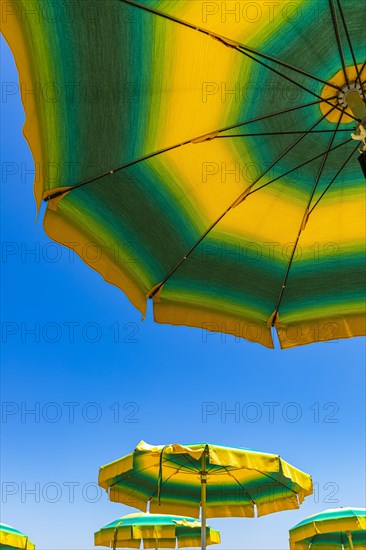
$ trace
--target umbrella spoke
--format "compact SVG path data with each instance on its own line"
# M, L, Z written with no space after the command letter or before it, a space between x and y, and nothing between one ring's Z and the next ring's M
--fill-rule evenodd
M332 87L337 90L341 90L339 87L301 69L281 60L235 41L221 35L212 32L207 29L197 26L165 13L157 10L140 4L131 0L119 0L119 1L141 9L150 13L187 27L191 29L205 34L224 43L225 45L235 49L239 48L243 50L257 55L268 60L278 64L286 68L311 79Z
M358 65L356 59L354 51L348 30L348 29L343 11L341 4L341 0L337 0L338 7L341 17L343 25L349 46L353 61L357 76L359 82L361 87L361 91L364 99L366 101L365 93L363 89L361 78L361 75L358 69Z
M318 124L329 114L330 110L312 125L307 132L306 132L295 141L278 157L268 166L265 170L223 213L219 218L213 222L210 226L173 268L164 278L161 282L154 286L148 295L152 299L162 287L172 276L194 251L197 247L226 215L236 206L237 206L249 196L277 180L291 173L321 157L328 156L329 152L352 141L348 139L337 146L329 148L324 152L294 168L252 191L249 190L257 183L292 149ZM335 137L339 125L339 122L334 132Z
M296 491L287 486L286 484L281 482L275 478L266 473L259 470L255 470L257 471L262 475L272 480L288 490L294 493L294 495L297 495Z
M323 133L333 133L335 130L312 130L310 131L302 130L300 131L287 131L269 132L257 133L241 134L229 135L217 136L216 140L217 139L230 138L246 137L267 136L288 135L292 135L308 133L308 134ZM337 132L350 132L350 129L338 129Z
M205 29L196 26L159 11L148 8L130 0L120 0L120 1L131 5L173 21L195 30L203 33L221 42L226 46L230 47L271 71L310 94L318 98L334 107L330 100L323 97L281 72L248 53L249 51L260 57L264 57L294 70L295 68L276 59L242 45L227 38L210 32ZM315 78L311 75L307 74L297 68L296 71L311 77L311 78ZM335 86L326 81L320 80L322 82L334 88ZM350 114L348 116L359 122L359 119ZM340 111L343 111L337 104L335 108ZM344 66L345 77L348 84L348 81ZM342 60L344 61L342 51Z
M156 495L157 493L159 496L159 500L160 502L161 494L161 490L162 486L166 484L171 478L179 474L183 466L180 466L175 470L164 480L161 478L160 482L159 480L159 485L157 489L152 495L152 497Z
M160 505L161 497L161 492L163 485L167 483L171 478L179 473L186 466L182 464L181 465L176 463L170 459L166 459L164 462L163 455L164 450L163 448L161 455L158 480L158 486L156 492L151 496L157 495L158 501ZM164 482L163 480L163 465L166 465L168 461L178 466ZM197 473L201 472L196 467L192 469L186 469L190 472ZM182 453L182 455L187 461L187 456Z
M188 455L184 455L186 460L192 465L192 470L190 471L197 471L198 473L200 472L200 468L201 466L198 467L196 463L194 462L193 461L192 457L191 457Z
M323 102L323 99L317 100L312 102L288 108L278 111L260 116L253 119L236 124L217 131L219 133L233 129L252 123L261 121L270 118L296 111L301 109L307 107L318 105ZM332 100L337 98L337 96L334 96L328 99Z
M274 326L282 300L293 261L302 232L305 228L309 215L309 211L312 200L322 175L337 132L337 130L341 122L344 112L340 116L335 129L331 138L326 152L322 159L318 173L312 189L304 215L293 248L287 267L282 283L274 312L271 317L272 326Z
M296 81L267 64L258 59L247 52L237 47L231 46L235 49L245 55L249 58L261 65L295 85L305 91L309 93L315 97L320 98L324 102L330 105L336 109L342 111L341 107L337 105L333 105L329 99L325 98ZM348 116L358 122L359 122L359 119L355 117L350 113ZM220 40L225 43L221 38Z
M179 467L175 470L167 477L165 481L161 480L160 482L159 480L159 486L164 484L175 475L177 475L179 472L184 466L182 465L178 465ZM117 481L113 483L110 484L110 489L121 483L122 480L123 482L123 475L119 477L118 477ZM151 467L152 466L148 466L140 470L136 470L136 474L140 474L145 471L148 471ZM155 492L151 493L150 499L154 497L155 495L159 494L159 487L158 487ZM193 472L196 470L188 470Z
M188 456L182 454L182 455L192 467L190 468L189 466L181 464L177 462L174 462L171 458L163 460L164 465L169 468L171 464L180 469L184 468L189 472L199 472L200 471L195 464L191 461L190 461Z
M329 111L322 115L322 117L315 122L310 128L306 130L289 146L275 159L257 179L249 186L245 192L245 194L257 183L284 157L314 129L318 125L336 108L333 106ZM235 200L235 205L237 202Z
M307 77L340 91L340 87L330 82L320 78L305 71L299 68L293 66L285 62L256 50L243 45L239 43L239 46L242 50L247 51L256 55L285 67Z
M243 491L248 497L254 506L256 506L256 504L252 497L251 496L248 491L239 481L232 473L227 467L223 466L223 467L227 472L229 476L233 478L236 483L240 486Z
M323 197L344 169L354 154L358 149L358 144L356 147L347 158L343 163L341 167L331 181L327 186L315 203L312 207L309 212L309 216L313 211Z
M325 151L308 160L301 164L274 178L265 184L252 191L248 196L253 194L262 189L284 177L294 172L316 160L322 157L328 153ZM331 148L328 152L332 152L352 141L351 139L348 139Z
M341 41L339 28L337 19L336 12L333 0L329 0L329 5L332 17L332 20L335 34L339 53L340 58L345 79L347 85L349 85L349 81L346 69L346 67L342 45Z
M69 187L67 186L63 189L59 189L54 192L50 191L45 198L46 201L56 198L74 190L113 174L137 164L183 146L193 143L197 143L214 139L219 136L215 135L232 130L245 125L257 122L308 107L319 104L323 101L321 100L312 102L289 108L257 117L256 118L230 125L213 131L213 132L195 137L178 144L173 145L146 155L94 177ZM333 97L329 99L336 99Z

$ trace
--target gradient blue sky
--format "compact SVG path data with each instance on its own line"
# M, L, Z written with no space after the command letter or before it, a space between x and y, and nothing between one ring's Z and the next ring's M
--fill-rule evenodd
M270 351L258 345L214 335L205 336L200 330L156 325L149 316L144 322L120 291L106 283L69 251L51 243L43 231L41 218L35 223L35 204L33 198L33 163L30 151L22 135L24 115L17 87L18 77L11 53L3 39L1 43L2 91L1 103L2 325L2 443L1 476L2 489L1 520L27 533L40 550L88 550L93 548L93 532L117 517L134 510L110 502L96 485L99 466L130 452L141 439L154 444L206 441L225 445L249 447L279 454L292 464L313 475L316 491L299 510L279 513L259 519L214 519L209 523L222 531L222 549L282 550L288 548L288 529L305 517L327 508L342 506L365 506L365 409L364 338L313 345L286 351ZM204 419L202 413L205 403L211 403L219 412ZM270 420L268 402L276 402L274 418ZM240 419L224 412L236 407L240 409ZM34 328L37 336L27 331Z

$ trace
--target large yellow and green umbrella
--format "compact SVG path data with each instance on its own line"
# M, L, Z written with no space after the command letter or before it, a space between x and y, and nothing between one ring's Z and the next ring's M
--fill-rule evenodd
M148 297L153 299L155 321L232 334L273 347L272 327L276 327L282 348L365 334L364 301L364 177L357 160L357 149L364 148L362 119L366 114L364 84L366 78L364 28L366 4L357 0L299 0L295 2L212 2L193 0L37 0L30 11L28 0L3 0L2 28L17 63L26 118L24 132L32 151L36 167L35 194L37 204L48 202L43 224L49 237L72 249L107 281L119 287L145 316Z
M25 534L10 526L0 522L0 550L36 550L34 545Z
M199 547L201 542L201 523L194 519L186 517L163 514L138 513L127 515L111 523L104 527L95 534L95 546L107 546L111 548L140 548L141 542L144 549ZM206 531L207 544L213 544L220 543L220 536L219 532L207 526Z
M142 441L136 448L134 452L100 468L99 483L108 493L111 501L119 502L145 511L148 504L150 512L183 514L199 518L201 511L202 539L202 548L205 548L206 517L248 517L261 516L279 511L299 508L305 497L313 493L311 477L283 460L279 455L266 453L248 449L234 448L208 444L152 446Z
M290 550L338 550L342 549L349 550L364 550L366 547L366 508L341 508L339 509L331 509L309 517L290 530Z

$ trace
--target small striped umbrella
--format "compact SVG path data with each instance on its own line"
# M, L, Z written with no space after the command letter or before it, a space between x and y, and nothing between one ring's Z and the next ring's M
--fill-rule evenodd
M290 530L290 550L338 550L342 549L359 550L365 550L366 546L366 509L362 508L342 508L327 510L315 515L311 516L298 524Z
M95 533L95 546L106 546L112 548L139 548L142 541L144 549L152 548L156 549L161 548L177 548L196 547L200 546L201 538L201 523L192 518L172 515L141 513L137 513L124 516L107 525ZM207 544L213 544L220 543L220 536L219 532L206 526Z
M298 508L306 496L312 494L312 482L311 477L281 459L278 455L265 453L248 449L227 447L203 443L184 446L177 444L162 446L151 446L142 441L132 453L116 461L101 467L99 475L99 485L107 490L111 501L119 502L145 511L148 503L150 512L174 513L199 517L201 508L201 539L202 548L206 548L206 517L248 517L261 516L278 511Z
M0 550L12 550L16 549L21 550L34 550L35 548L34 544L31 543L26 535L14 528L6 524L0 523Z

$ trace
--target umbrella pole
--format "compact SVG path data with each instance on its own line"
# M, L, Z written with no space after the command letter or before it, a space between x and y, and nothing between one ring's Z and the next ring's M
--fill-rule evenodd
M206 462L207 450L205 449L202 456L201 484L201 549L206 550L206 513L207 491L207 481Z
M350 531L348 531L346 532L350 547L350 550L354 550L353 542L352 540L352 536Z
M357 91L350 91L346 96L345 100L348 106L351 110L354 115L361 120L366 116L366 105Z

